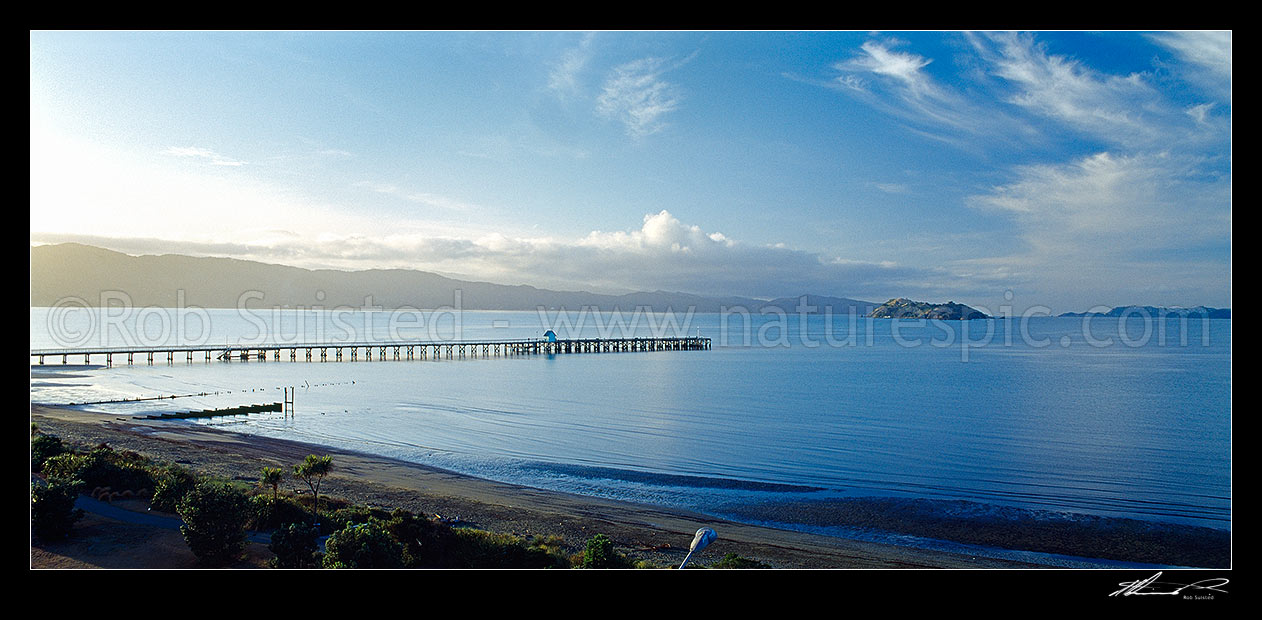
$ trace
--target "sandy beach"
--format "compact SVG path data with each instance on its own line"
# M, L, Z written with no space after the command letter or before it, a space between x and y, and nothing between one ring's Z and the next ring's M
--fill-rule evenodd
M1000 560L835 538L735 523L685 511L567 494L489 481L393 459L295 442L194 427L179 422L149 421L76 410L33 405L30 419L45 433L54 434L67 441L89 445L105 443L118 450L131 450L157 460L179 463L203 473L229 478L254 479L263 466L288 468L310 453L333 455L336 468L325 484L327 495L360 504L454 518L483 529L522 536L560 536L572 550L581 550L583 542L598 532L609 536L623 554L660 565L679 564L696 529L705 525L716 530L720 537L698 558L703 564L733 553L761 561L775 568L835 569L1023 568L1031 565ZM51 562L46 554L33 552L32 567ZM69 559L60 564L73 567L76 561Z

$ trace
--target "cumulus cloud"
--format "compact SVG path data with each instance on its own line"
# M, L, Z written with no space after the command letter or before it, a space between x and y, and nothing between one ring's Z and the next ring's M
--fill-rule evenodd
M317 242L302 234L248 237L229 243L32 233L32 242L78 241L127 252L176 253L230 257L316 268L405 268L431 271L466 279L511 284L526 284L559 290L587 290L596 292L667 291L719 296L732 295L769 298L812 293L881 301L897 295L943 296L964 294L979 287L980 281L965 282L948 269L912 267L888 260L853 260L809 252L778 245L745 244L722 233L683 223L666 210L645 216L637 229L592 232L580 238L524 237L499 233L470 237L436 237L412 230L387 231L349 228L343 233L324 233Z
M534 238L514 238L498 235L471 240L457 261L438 256L417 257L437 269L449 271L459 267L467 275L511 283L526 282L554 288L593 288L610 291L665 290L714 295L740 295L766 297L796 295L807 291L821 294L858 295L860 290L880 296L901 281L924 277L922 270L875 262L845 261L789 248L740 243L717 231L708 232L695 225L687 225L665 210L644 217L639 229L592 232L578 239Z

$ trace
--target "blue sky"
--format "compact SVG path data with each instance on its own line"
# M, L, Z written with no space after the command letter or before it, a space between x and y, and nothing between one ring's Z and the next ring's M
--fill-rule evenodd
M897 296L998 307L1044 305L1057 312L1126 304L1231 306L1231 32L565 32L31 32L31 242L79 241L128 252L227 256L313 268L413 268L484 281L603 292L662 290L772 297L813 293L880 301Z

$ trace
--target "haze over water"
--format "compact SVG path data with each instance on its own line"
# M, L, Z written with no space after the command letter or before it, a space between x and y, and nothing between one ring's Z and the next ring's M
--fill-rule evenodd
M667 335L707 335L716 345L711 350L390 361L320 362L213 362L138 358L133 367L116 355L114 368L91 368L72 378L47 377L61 359L32 369L32 402L57 404L201 393L205 396L83 407L120 416L280 401L282 386L297 386L295 417L274 413L185 423L366 451L512 483L722 513L727 506L808 499L878 496L962 500L990 505L1229 528L1231 487L1230 321L1034 317L1023 321L918 322L817 315L807 316L680 315ZM245 316L233 310L201 310L180 333L175 311L109 319L99 310L31 309L32 349L67 345L66 335L108 346L155 343L258 341L260 321L287 342L331 341L450 340L533 338L554 327L561 336L620 336L609 328L620 319L627 336L660 333L670 316L467 311L440 316L434 314L346 313L334 325L332 314L286 310Z

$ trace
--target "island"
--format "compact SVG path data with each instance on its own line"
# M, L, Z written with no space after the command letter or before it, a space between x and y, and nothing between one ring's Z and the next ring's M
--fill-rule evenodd
M986 319L991 318L986 314L968 306L950 301L944 304L936 304L914 301L904 298L896 298L888 301L874 309L870 315L871 318L914 319L951 320L963 320Z
M1222 319L1231 319L1231 309L1215 308L1205 306L1185 307L1161 307L1132 305L1115 307L1107 312L1068 312L1057 315L1061 317L1120 317L1124 316L1145 317L1176 317Z

